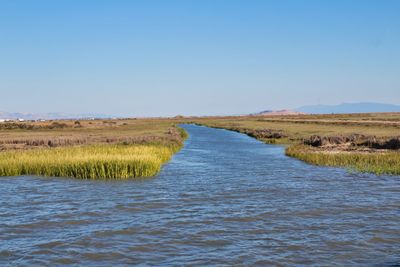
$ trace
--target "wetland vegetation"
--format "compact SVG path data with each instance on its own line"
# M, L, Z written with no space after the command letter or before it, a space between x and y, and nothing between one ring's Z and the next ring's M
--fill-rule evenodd
M400 151L387 151L381 152L377 151L364 153L355 151L351 152L344 151L340 152L335 152L319 151L311 148L305 145L291 145L286 150L286 155L297 158L311 164L322 166L330 166L343 167L362 172L367 172L379 174L400 175Z
M72 177L90 179L121 179L152 176L158 173L163 163L167 161L182 147L186 134L185 130L176 127L173 121L161 119L145 119L141 120L102 120L80 121L44 122L30 122L16 123L4 124L0 133L0 176L37 175L45 176Z
M42 149L22 151L8 151L0 154L0 176L39 175L44 176L71 177L89 179L121 179L152 176L158 173L162 164L169 160L174 153L181 147L178 144L164 145L118 144L106 145L102 144L100 145L74 146L72 147L59 147L51 149Z
M181 123L194 123L216 128L222 128L243 133L267 143L288 145L286 154L312 164L343 167L365 172L400 175L400 113L367 113L363 114L315 115L257 116L205 117L185 117L145 119L74 120L36 122L19 122L1 123L0 128L0 176L31 174L50 176L68 176L82 178L124 178L155 175L163 164L182 147L186 134L184 130L176 126Z

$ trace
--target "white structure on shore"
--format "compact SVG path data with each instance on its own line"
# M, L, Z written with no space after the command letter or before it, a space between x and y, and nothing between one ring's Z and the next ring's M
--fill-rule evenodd
M15 121L20 122L25 122L25 119L24 119L18 118L20 119L0 119L0 123L9 122L17 122Z

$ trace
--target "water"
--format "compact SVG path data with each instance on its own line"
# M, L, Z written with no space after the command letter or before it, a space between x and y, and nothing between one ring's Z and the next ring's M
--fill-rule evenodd
M156 265L245 265L364 266L393 266L400 263L400 177L350 173L342 169L315 167L285 156L283 147L264 144L246 136L228 131L185 125L190 135L185 146L162 171L159 176L149 179L113 182L101 181L85 181L62 178L20 177L0 178L0 265L39 265L43 266L68 265L102 266L139 264Z

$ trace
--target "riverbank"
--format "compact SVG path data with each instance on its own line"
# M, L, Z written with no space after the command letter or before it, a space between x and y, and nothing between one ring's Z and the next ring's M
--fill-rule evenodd
M367 173L400 175L400 113L371 113L369 114L312 115L282 116L248 116L226 117L198 118L192 122L206 126L230 130L246 134L266 143L287 145L286 154L314 165L332 166L343 167Z
M384 174L395 175L400 175L400 153L386 150L385 151L373 150L367 150L341 151L340 150L334 151L321 150L313 149L305 145L291 145L286 150L286 155L296 158L311 164L322 166L328 166L343 167L362 172L367 172L380 175Z
M173 154L179 150L181 146L177 144L172 145L128 145L121 144L117 145L95 145L72 147L61 147L50 149L45 149L22 151L8 151L0 154L0 176L9 176L32 175L62 177L71 177L85 179L125 179L139 177L147 177L156 175L160 170L161 166L170 159Z
M70 177L85 179L122 179L155 176L160 170L162 165L166 162L183 146L183 142L187 135L183 129L179 128L170 120L158 119L146 120L105 120L83 121L58 121L42 123L24 123L2 124L0 135L0 176L38 175L43 176Z
M88 165L86 158L93 158L86 155L80 159L86 164L68 163L67 171L60 171L62 163L49 164L48 158L54 158L56 153L60 159L70 154L69 147L80 147L77 154L85 154L85 150L95 149L104 146L117 146L116 150L121 152L118 157L129 158L125 151L140 148L150 152L145 146L151 148L168 149L169 158L182 146L187 133L175 126L181 123L195 123L210 127L226 129L246 134L266 143L288 145L286 154L312 164L343 167L365 172L400 175L400 113L372 113L366 114L317 115L272 116L253 116L180 118L91 120L70 120L39 122L17 122L0 124L0 156L4 159L0 165L0 175L10 175L33 174L59 176L70 176L84 178L105 178L151 176L157 173L164 162L164 158L154 159L152 153L142 153L144 159L158 163L145 165L148 171L133 171L143 166L137 163L130 165L123 159L117 166L121 170L119 174L111 170L105 162L115 161L112 157L106 158L109 152L98 153L96 159ZM29 160L23 161L17 158L35 158L39 152L30 152L39 149L42 162L33 168ZM5 160L7 157L24 163L19 165ZM54 166L52 171L44 171L45 166ZM54 148L59 148L60 152L54 153ZM12 172L8 166L16 169ZM103 172L103 167L110 171ZM29 166L29 171L24 166ZM83 171L70 170L81 169Z

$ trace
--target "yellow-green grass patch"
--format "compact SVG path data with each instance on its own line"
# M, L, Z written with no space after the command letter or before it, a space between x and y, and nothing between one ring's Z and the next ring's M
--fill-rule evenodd
M286 150L286 155L297 158L308 163L321 166L327 166L344 167L362 172L368 172L380 175L381 174L400 175L400 152L396 151L390 151L370 153L352 152L348 152L332 153L324 151L315 151L304 145L294 145L288 147Z
M89 179L124 179L138 177L147 177L156 175L159 171L163 163L167 162L172 156L176 152L180 149L181 145L176 144L166 145L140 145L136 144L124 145L120 144L106 145L95 145L51 148L20 151L8 151L0 153L0 176L38 175L43 176L70 177Z

